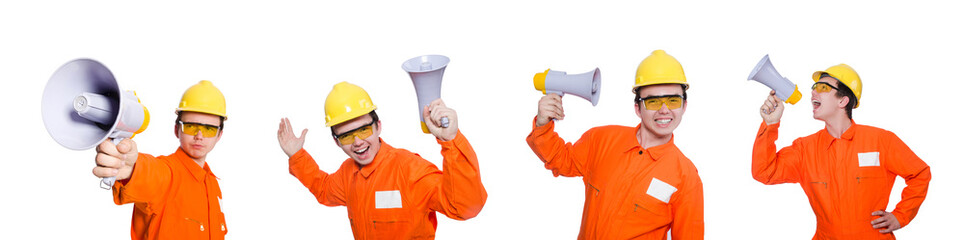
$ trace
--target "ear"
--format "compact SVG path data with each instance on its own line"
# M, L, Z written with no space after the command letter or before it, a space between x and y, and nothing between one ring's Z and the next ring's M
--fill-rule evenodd
M843 109L847 106L850 100L850 98L845 96L845 97L840 98L840 100L838 100L838 108Z
M180 131L179 130L179 124L175 124L173 129L174 131L175 138L179 138Z
M639 103L635 103L637 104L634 104L635 109L634 109L637 116L641 119L642 119L642 114L641 110L640 106L641 107Z

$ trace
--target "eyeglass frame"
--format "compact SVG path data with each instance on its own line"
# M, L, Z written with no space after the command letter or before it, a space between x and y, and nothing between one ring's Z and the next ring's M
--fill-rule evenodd
M190 124L197 125L205 127L212 127L216 129L215 135L210 137L215 137L219 135L222 127L217 125L213 125L201 123L193 122L186 122L179 120L178 119L179 131L182 133L187 134L184 130L185 124ZM201 133L203 137L206 137L199 128L198 132L193 135L191 135L196 137L197 133Z
M685 95L675 94L671 94L667 95L661 95L655 96L641 97L637 96L635 100L636 104L640 104L640 103L650 99L658 98L671 97L680 97L683 101L683 102L679 108L681 108L685 104L686 100L687 100ZM663 101L660 106L661 109L663 107L662 106L666 105L668 109L678 109L678 108L671 108L667 105L666 101ZM642 106L645 109L649 110L649 109L645 107L645 103L643 103ZM650 111L655 111L660 109L654 109L656 110L652 110Z
M350 134L357 136L355 132L367 127L371 127L373 132L374 132L374 126L376 122L374 119L373 121L368 124L363 125L345 132L340 134L336 134L332 131L332 135L336 142L337 142L341 145L349 145L354 143L354 136L352 139L352 143L342 144L339 138L346 136Z

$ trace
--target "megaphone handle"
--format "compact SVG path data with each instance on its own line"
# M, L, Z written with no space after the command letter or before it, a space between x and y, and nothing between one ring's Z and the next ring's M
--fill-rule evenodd
M116 179L116 177L104 177L106 178L102 178L102 180L100 183L100 188L107 190L110 190L114 184ZM115 146L121 142L124 138L112 138L111 140L112 142Z
M566 94L565 93L561 91L550 90L546 90L546 95L551 94L549 93L554 93L562 97ZM552 118L553 122L557 122L558 120L559 119Z

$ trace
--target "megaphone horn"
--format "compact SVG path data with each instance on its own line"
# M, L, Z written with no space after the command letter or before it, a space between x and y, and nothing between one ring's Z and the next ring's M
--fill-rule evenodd
M416 91L418 102L418 115L420 120L423 133L430 133L422 115L422 109L427 106L433 101L440 98L440 93L442 77L445 69L450 60L448 57L440 55L424 55L406 60L402 65L403 70L409 73ZM449 118L443 117L440 121L443 128L449 127Z
M130 138L146 129L149 122L149 113L132 91L121 91L113 75L102 63L89 59L76 59L63 65L51 76L44 90L41 107L44 124L51 137L60 145L73 150L83 150L90 149L109 138L116 144L125 138ZM114 177L101 180L101 188L109 189L114 184Z
M793 104L797 103L802 96L796 85L789 80L778 73L771 63L767 54L760 60L748 77L748 80L751 80L759 82L767 86L776 92L776 96L788 103Z
M534 79L535 89L541 91L545 94L554 93L563 96L567 93L578 96L591 102L594 107L597 104L599 99L601 87L601 74L598 67L593 70L585 73L567 75L566 72L548 69L544 72L535 74Z

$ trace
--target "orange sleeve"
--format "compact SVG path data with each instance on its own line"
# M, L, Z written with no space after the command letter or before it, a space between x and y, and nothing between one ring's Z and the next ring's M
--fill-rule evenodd
M341 173L346 165L342 165L341 169L330 175L320 169L312 157L303 148L289 158L289 172L301 182L312 193L319 203L328 206L345 206L347 197L346 184Z
M173 177L173 171L171 167L167 162L147 154L139 153L133 169L132 174L128 179L116 181L112 188L113 190L114 203L119 205L136 202L145 203L156 203L160 201L167 192L172 181Z
M527 136L526 140L532 150L544 163L546 168L552 171L555 176L565 176L570 177L585 176L586 170L586 163L589 156L589 148L591 144L591 133L587 132L574 144L565 142L554 130L554 120L538 128L535 124L535 119L533 119L533 128L531 133Z
M683 174L684 181L679 192L671 206L673 211L673 220L671 228L671 234L673 240L704 239L704 219L703 215L704 211L702 182L695 169Z
M422 164L412 177L414 181L413 188L417 196L427 196L428 209L439 212L453 219L464 220L477 216L482 209L487 199L487 193L481 181L478 159L473 149L463 134L459 131L454 139L450 141L437 140L441 147L441 154L443 158L443 170L440 175L435 166L423 159L419 159Z
M779 123L768 125L764 122L762 122L754 143L752 155L752 172L753 178L762 183L770 185L784 183L796 183L800 181L800 163L802 159L802 141L799 139L795 140L791 146L785 147L777 153L775 143L778 137L778 133Z
M887 170L903 177L907 186L903 190L901 196L901 200L896 206L892 213L899 221L901 227L905 227L917 214L920 207L926 196L931 176L929 166L925 163L914 153L910 149L905 143L892 133L888 132L890 136L881 138L888 142L883 146L887 146L885 150L881 153L881 163Z

